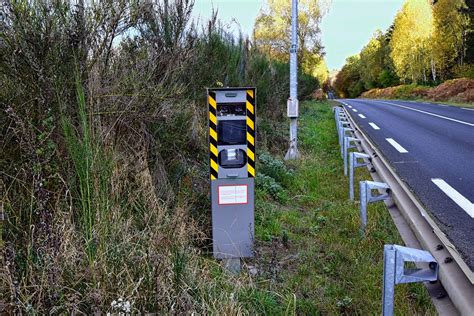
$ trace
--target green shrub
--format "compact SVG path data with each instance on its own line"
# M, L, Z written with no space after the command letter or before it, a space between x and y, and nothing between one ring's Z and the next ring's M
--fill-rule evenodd
M393 90L393 94L392 98L399 99L416 99L425 94L430 88L431 87L422 86L415 84L411 84L409 85L402 85L398 86Z
M293 171L287 168L283 160L277 158L266 152L261 153L263 154L258 155L260 165L259 166L259 172L269 176L274 179L279 183L283 185L288 185L291 180L293 175Z
M260 191L271 195L273 198L278 200L282 202L287 199L286 191L284 189L280 184L276 182L274 178L271 177L260 172L257 175L255 179L255 185L256 189Z
M474 79L474 64L465 64L461 66L459 65L455 66L453 70L455 79L456 78L469 78Z

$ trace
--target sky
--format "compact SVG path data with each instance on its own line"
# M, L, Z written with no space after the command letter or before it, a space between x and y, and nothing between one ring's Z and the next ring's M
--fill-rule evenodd
M326 53L325 59L329 69L340 69L344 64L347 57L358 53L368 42L377 29L386 30L391 24L397 12L402 6L403 0L332 0L328 13L324 16L321 27L322 31L321 39ZM237 33L240 28L244 34L251 36L255 19L266 0L195 0L194 15L204 21L209 19L213 7L218 9L219 17L228 27L230 31Z
M322 32L322 42L325 49L326 55L325 59L329 69L340 69L345 63L345 59L350 56L358 53L368 42L377 29L384 31L391 25L397 12L402 6L403 0L333 0L329 12L324 18L321 26Z
M209 20L212 12L212 8L218 9L218 18L231 28L229 29L237 34L240 28L242 33L251 37L255 20L261 8L266 1L262 0L195 0L194 10L193 12L194 16L201 18L201 22Z

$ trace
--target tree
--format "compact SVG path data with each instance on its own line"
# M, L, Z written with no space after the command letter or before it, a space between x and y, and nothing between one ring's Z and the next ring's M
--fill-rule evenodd
M435 30L433 38L433 51L434 61L436 66L433 70L438 72L443 80L447 78L450 70L456 63L462 66L465 61L465 44L466 30L469 26L469 19L467 15L462 12L466 7L464 0L438 0L433 7L434 24Z
M466 0L466 8L463 10L467 16L469 25L465 31L465 62L467 63L474 64L474 0Z
M344 97L351 97L351 98L359 96L364 90L364 87L360 75L360 59L359 55L355 55L346 59L346 63L341 70L337 75L334 85L334 87L339 96Z
M377 86L377 81L378 75L383 69L383 57L381 54L381 42L378 38L382 35L380 33L375 35L369 42L362 50L360 54L360 75L366 89L370 89Z
M285 0L268 0L267 8L260 13L256 20L254 30L254 40L258 48L273 59L286 62L289 58L289 50L291 43L291 1ZM322 16L321 2L317 0L299 0L298 33L298 60L304 71L308 73L312 73L317 65L321 62L323 54L319 37L320 31L320 24Z
M326 83L328 81L329 77L329 71L326 63L323 58L320 63L315 66L311 75L318 79L318 81L322 84Z
M432 8L429 0L407 0L403 6L402 10L398 13L395 19L391 43L391 54L397 75L404 81L419 82L427 83L429 74L431 70L433 61L432 41L434 28Z
M370 41L362 50L360 54L360 75L365 89L368 89L385 87L392 84L396 81L396 75L394 74L393 65L390 55L390 46L389 48L390 39L388 35L384 34L379 30L378 30Z

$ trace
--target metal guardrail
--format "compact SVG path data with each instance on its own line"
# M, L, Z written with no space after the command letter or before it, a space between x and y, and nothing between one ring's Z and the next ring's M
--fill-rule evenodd
M455 248L440 229L409 188L401 179L382 154L355 122L349 113L345 113L350 126L354 129L355 137L361 140L359 151L363 151L371 156L371 162L377 173L370 173L375 180L387 183L392 192L392 199L395 207L402 217L394 220L401 235L407 246L415 248L422 248L430 251L434 258L439 264L439 279L451 302L433 301L440 314L454 315L458 314L465 315L474 315L474 273L470 270L457 252ZM401 221L406 227L398 227ZM457 311L453 311L453 304Z

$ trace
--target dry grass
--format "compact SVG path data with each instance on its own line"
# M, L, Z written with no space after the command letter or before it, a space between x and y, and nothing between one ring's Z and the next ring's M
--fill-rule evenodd
M459 79L449 80L432 89L428 91L427 97L435 101L448 101L470 103L474 103L474 79L463 78Z
M457 79L449 80L433 88L413 85L403 85L381 89L374 89L364 92L360 97L375 99L423 99L437 101L441 101L459 103L474 103L474 79L463 78Z

